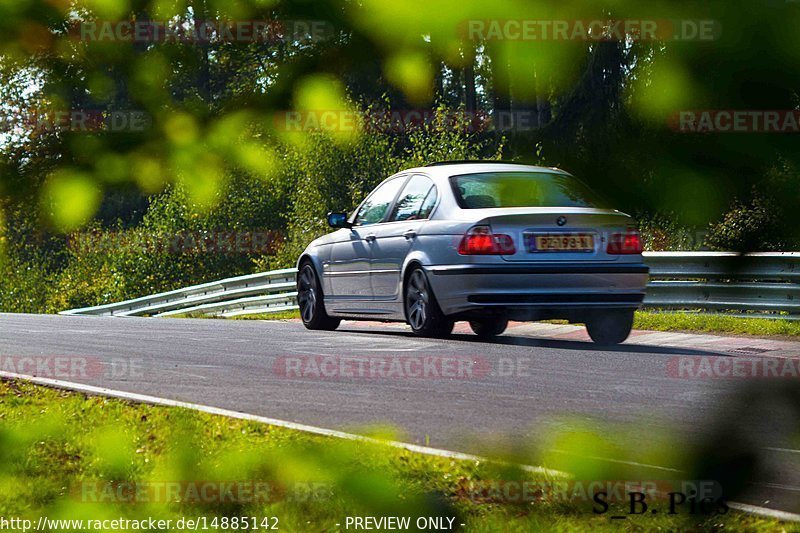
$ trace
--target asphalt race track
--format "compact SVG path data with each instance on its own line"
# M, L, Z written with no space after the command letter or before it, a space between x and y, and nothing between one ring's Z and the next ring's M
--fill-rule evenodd
M625 437L631 448L643 450L669 439L678 446L704 441L724 449L731 439L718 440L719 417L727 417L727 427L759 451L762 468L753 480L744 503L800 513L800 444L797 440L798 415L774 397L739 402L755 379L687 379L675 375L676 365L686 358L754 358L693 348L637 345L635 337L616 349L601 349L585 341L551 340L507 333L493 342L480 342L474 335L458 334L447 340L418 339L398 327L345 322L336 332L309 332L298 322L183 319L111 318L0 314L0 370L14 371L223 408L337 430L366 433L373 425L397 427L401 440L452 450L488 454L487 442L535 445L548 431L576 424ZM651 464L630 456L641 479L656 479L674 471L674 463ZM760 382L771 392L787 384L800 386L798 377ZM45 364L60 358L80 364L57 371ZM37 370L30 363L30 357L41 364Z

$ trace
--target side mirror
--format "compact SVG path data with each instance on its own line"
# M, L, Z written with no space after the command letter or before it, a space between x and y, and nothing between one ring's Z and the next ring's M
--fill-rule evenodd
M335 228L348 228L352 226L347 220L347 213L343 212L332 212L327 214L327 221L330 227Z

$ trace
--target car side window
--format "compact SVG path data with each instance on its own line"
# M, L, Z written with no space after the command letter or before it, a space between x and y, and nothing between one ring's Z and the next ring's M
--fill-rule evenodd
M405 177L398 177L384 183L371 193L362 205L357 214L354 220L354 225L368 225L377 223L382 221L399 190L405 181Z
M435 190L432 181L427 177L420 175L414 175L406 184L397 201L390 216L389 221L396 221L415 220L427 218L427 213L423 217L422 209L432 190ZM432 203L428 208L428 215L432 207ZM433 200L435 203L435 192Z

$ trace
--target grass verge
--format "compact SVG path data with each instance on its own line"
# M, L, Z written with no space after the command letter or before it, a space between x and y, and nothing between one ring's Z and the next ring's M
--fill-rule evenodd
M330 438L178 408L150 406L50 389L16 381L1 381L0 390L0 516L36 520L43 515L52 520L137 520L148 518L174 521L168 529L177 530L177 520L205 518L210 529L266 529L265 524L284 531L346 531L347 516L410 517L412 525L418 517L449 517L469 531L595 531L692 530L776 531L795 527L733 511L714 516L643 514L616 521L609 517L626 513L626 507L614 504L606 514L594 514L591 500L553 500L534 492L529 497L482 490L498 480L520 479L526 473L510 467L422 455L388 446ZM244 527L244 518L255 520L259 527ZM73 524L70 528L50 525L46 529L82 529Z
M800 321L792 321L783 319L747 318L719 315L692 313L662 313L643 311L638 311L635 317L634 328L647 330L701 332L759 336L775 336L800 337Z
M273 313L264 313L249 315L244 315L233 317L233 319L244 320L283 320L298 319L300 318L300 314L299 310L290 310L286 311L282 311Z

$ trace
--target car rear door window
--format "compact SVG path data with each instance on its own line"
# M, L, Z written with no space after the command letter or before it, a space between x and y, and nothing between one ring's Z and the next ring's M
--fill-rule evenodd
M408 181L395 204L392 214L388 221L395 221L416 220L427 218L427 215L423 216L422 209L431 191L434 187L432 181L427 177L420 175L415 175ZM428 214L430 211L431 205L428 209Z
M427 195L421 206L419 216L420 219L428 219L435 205L438 196L438 192L436 186L432 186Z

